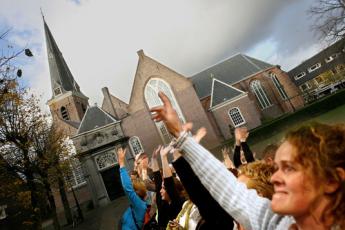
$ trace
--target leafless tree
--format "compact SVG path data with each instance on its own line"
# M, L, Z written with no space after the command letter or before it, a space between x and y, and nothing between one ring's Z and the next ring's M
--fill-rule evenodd
M345 0L316 0L314 4L311 7L308 12L314 21L312 29L320 35L320 38L324 39L329 42L332 43L340 39L345 37Z

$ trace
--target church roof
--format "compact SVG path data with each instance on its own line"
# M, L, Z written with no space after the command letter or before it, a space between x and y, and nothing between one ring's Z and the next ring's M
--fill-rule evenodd
M97 106L92 106L94 107L88 107L78 130L77 134L83 133L112 123L117 122L117 120Z
M80 90L79 86L73 77L71 72L68 67L62 55L48 26L43 17L44 24L44 28L46 40L47 51L49 66L51 81L51 85L53 93L53 97L56 95L69 91L76 92L80 94L85 97Z
M231 57L226 60L221 62L198 73L191 77L192 81L194 85L199 98L203 98L211 94L213 78L216 78L222 82L231 85L244 79L247 77L264 70L273 67L273 65L248 56L242 54L238 54L232 57Z
M212 88L211 101L210 108L211 108L224 102L232 99L235 98L240 95L246 93L242 91L215 78L214 78L212 82Z

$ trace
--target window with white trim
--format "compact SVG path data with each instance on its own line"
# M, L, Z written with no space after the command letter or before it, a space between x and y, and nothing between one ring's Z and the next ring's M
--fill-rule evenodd
M70 170L68 174L67 172L66 179L70 186L75 187L77 187L81 185L86 183L86 182L82 168L81 164L79 160L75 158L72 158L68 161L70 161Z
M131 150L134 155L136 155L140 153L144 152L144 150L141 144L139 137L135 136L132 136L129 140L129 145Z
M339 53L334 53L336 54L333 54L330 56L326 58L325 57L325 62L328 63L332 61L339 56Z
M287 100L288 98L288 96L284 89L284 88L281 84L276 75L272 73L270 73L270 76L274 84L283 100Z
M163 80L158 78L153 78L148 81L148 82L145 87L144 96L145 96L145 100L149 108L155 107L163 104L158 96L158 92L161 91L167 95L167 96L170 100L173 107L176 111L178 115L178 116L182 123L185 123L185 119L179 106L176 100L172 90L169 84ZM172 137L169 133L163 122L155 122L156 126L161 137L164 143L165 144L167 144L171 141Z
M234 127L237 127L241 125L245 124L245 122L244 118L241 113L239 109L240 108L234 107L236 108L232 108L229 110L229 114L230 118L232 121L234 125Z
M272 105L272 104L267 95L259 80L255 80L251 82L250 85L252 91L255 95L258 101L259 101L259 106L260 104L261 109L264 109Z
M300 73L293 78L296 80L297 80L305 76L307 74L304 72L302 72Z
M312 66L308 68L308 72L310 73L320 68L321 67L321 63L317 63Z

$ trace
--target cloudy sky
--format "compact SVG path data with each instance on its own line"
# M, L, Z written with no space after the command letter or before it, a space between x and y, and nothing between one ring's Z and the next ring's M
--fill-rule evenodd
M289 70L325 47L310 28L312 21L306 12L315 0L177 0L170 1L154 0L8 0L0 0L0 33L9 29L11 30L5 41L0 42L0 48L8 53L8 45L15 47L30 47L34 54L34 58L17 58L23 65L24 84L40 95L44 104L51 96L50 81L42 19L40 9L42 8L47 23L73 75L84 94L90 98L90 104L102 102L101 88L107 86L112 94L128 102L138 59L136 52L141 49L149 56L178 72L188 77L237 53L243 53L270 63L281 65L284 70Z

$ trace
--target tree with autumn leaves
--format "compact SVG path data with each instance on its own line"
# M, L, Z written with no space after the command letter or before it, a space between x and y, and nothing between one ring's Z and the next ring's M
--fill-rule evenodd
M15 65L15 58L24 53L28 57L34 56L29 49L23 49L10 53L0 56L0 177L2 185L0 191L0 202L16 203L18 213L12 214L18 217L25 213L24 218L20 224L26 229L42 229L42 216L45 212L48 205L54 221L54 225L55 229L61 229L57 217L56 208L52 190L55 188L59 189L65 210L65 215L68 223L72 223L72 217L65 191L64 175L66 171L70 170L68 163L64 163L69 157L69 147L66 143L66 137L61 131L50 122L49 116L43 113L38 104L38 99L34 96L29 94L25 89L21 88L18 82L18 78L22 77L23 71ZM7 32L0 35L0 42L2 41Z

